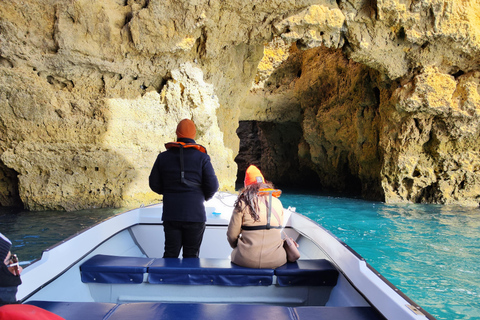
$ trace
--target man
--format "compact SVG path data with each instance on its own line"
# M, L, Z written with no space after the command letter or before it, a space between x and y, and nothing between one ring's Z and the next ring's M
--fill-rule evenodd
M0 306L7 304L17 303L16 299L17 287L21 284L20 273L22 272L22 268L18 264L14 267L11 261L11 254L10 250L12 243L7 237L0 233Z
M51 312L35 306L26 304L20 304L16 299L17 288L21 283L20 274L23 270L21 266L18 265L18 261L14 263L11 258L12 256L10 250L12 243L7 237L0 233L0 319L29 320L65 320L65 319Z
M165 245L164 258L172 257L177 258L183 247L183 258L198 257L205 228L206 215L204 201L213 197L219 186L212 164L205 148L195 143L196 129L193 120L185 119L178 124L176 131L177 141L164 144L167 150L159 154L149 175L149 184L151 189L158 194L163 194L163 213L162 217L165 236Z

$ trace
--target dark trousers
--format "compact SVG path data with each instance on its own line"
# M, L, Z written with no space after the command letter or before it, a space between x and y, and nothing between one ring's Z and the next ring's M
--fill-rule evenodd
M165 221L163 222L165 237L165 241L164 258L178 258L180 251L183 246L183 258L196 258L199 256L199 252L205 229L205 222Z

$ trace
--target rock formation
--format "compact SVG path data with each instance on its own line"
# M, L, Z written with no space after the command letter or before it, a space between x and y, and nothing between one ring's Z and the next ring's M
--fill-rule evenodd
M275 24L283 43L276 39L266 46L257 77L249 95L244 100L243 120L252 119L283 122L288 118L301 122L304 142L299 143L298 152L302 159L310 159L325 191L356 192L367 198L380 199L390 203L397 202L456 204L478 206L480 199L478 143L479 133L478 49L478 3L471 1L464 2L410 1L406 4L399 1L337 1L338 7L329 11L312 6ZM342 28L335 27L344 17Z
M479 206L480 197L479 111L480 9L479 1L397 0L361 0L241 1L75 0L14 0L0 4L0 205L22 205L31 210L69 210L113 206L136 206L162 200L148 188L148 176L156 156L166 142L173 140L176 123L183 118L192 118L198 125L197 141L206 146L218 175L222 190L234 190L238 161L248 161L239 150L240 143L236 131L241 120L257 129L263 150L258 161L272 177L267 178L288 184L300 184L315 172L311 182L333 191L349 191L387 202L411 202L450 203Z

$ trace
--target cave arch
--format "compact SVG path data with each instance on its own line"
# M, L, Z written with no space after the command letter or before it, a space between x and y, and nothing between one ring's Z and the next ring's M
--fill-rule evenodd
M381 120L380 110L382 93L389 90L377 71L349 59L342 50L323 47L301 50L294 44L287 49L284 47L280 49L290 53L283 61L272 64L271 72L262 71L257 77L249 94L242 103L239 127L237 133L240 140L239 153L235 159L238 169L236 187L241 186L246 168L250 163L256 164L277 185L315 188L319 191L384 201L384 193L381 185L382 151L380 145Z
M6 167L2 161L0 161L0 206L5 207L24 207L20 197L19 192L19 185L18 174L16 171Z
M238 167L236 185L236 189L242 188L246 170L250 164L256 165L262 172L267 180L272 182L277 186L281 188L313 188L321 191L321 182L317 175L312 168L310 161L301 157L299 151L299 147L303 142L301 126L296 122L278 123L255 121L240 121L239 126L236 132L240 140L239 152L235 159Z

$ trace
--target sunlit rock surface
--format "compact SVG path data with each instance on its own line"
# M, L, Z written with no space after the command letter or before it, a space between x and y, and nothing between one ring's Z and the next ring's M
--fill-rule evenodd
M112 206L136 206L161 200L148 188L148 174L157 154L173 139L176 123L186 117L193 119L198 125L197 141L206 146L218 175L222 190L234 190L240 142L236 132L240 121L258 121L263 148L259 162L272 177L268 179L294 185L303 180L302 173L294 174L284 170L300 163L302 168L317 175L319 185L328 191L349 192L388 202L417 202L450 203L479 206L480 198L479 109L480 22L478 1L345 1L218 1L50 0L14 0L0 3L0 205L22 205L31 210L59 209L66 210Z

